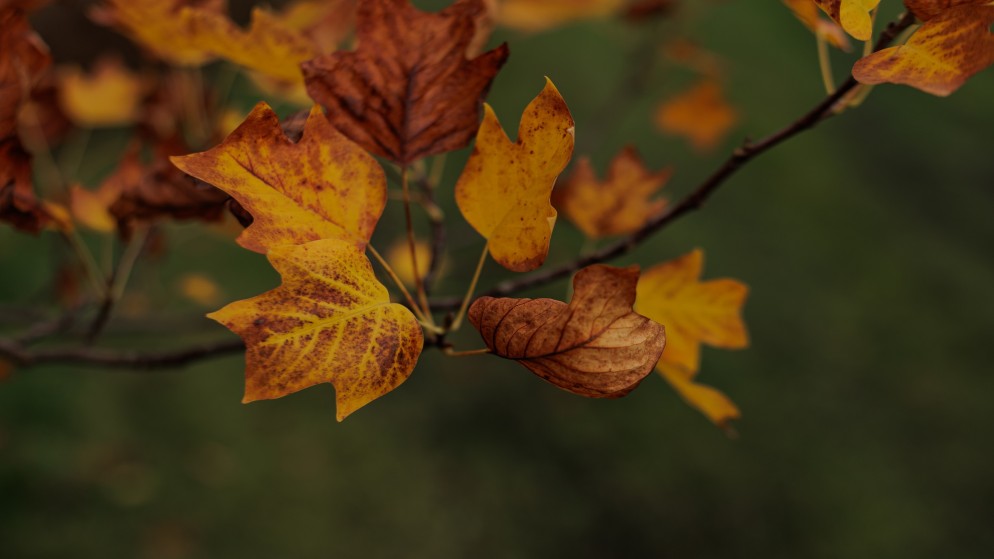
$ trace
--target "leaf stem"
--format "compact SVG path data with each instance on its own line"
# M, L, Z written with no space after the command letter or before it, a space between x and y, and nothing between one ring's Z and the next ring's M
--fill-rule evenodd
M489 250L489 244L485 244L480 256L479 260L472 279L456 316L448 329L449 332L458 330L463 320L481 275Z
M441 333L441 329L438 328L430 318L425 315L421 309L415 302L412 296L396 273L386 260L382 256L371 244L367 244L367 249L384 269L401 292L420 323L427 329L435 333Z
M821 73L821 77L827 94L831 95L836 89L831 64L830 54L827 41L821 33L815 33L816 37L819 65Z
M138 259L146 244L151 227L140 227L128 244L116 268L107 280L107 286L103 301L86 335L86 341L89 345L94 342L101 332L109 319L114 306L123 296L131 274Z
M447 356L454 357L463 357L487 354L491 353L490 348L485 348L470 350L459 351L449 347L442 348L442 353Z
M429 323L433 324L431 317L430 307L424 287L417 257L417 253L416 242L413 227L413 222L411 210L411 200L409 182L409 169L405 165L401 170L401 182L403 202L404 207L406 231L413 274L415 278L416 290L418 298L421 308Z

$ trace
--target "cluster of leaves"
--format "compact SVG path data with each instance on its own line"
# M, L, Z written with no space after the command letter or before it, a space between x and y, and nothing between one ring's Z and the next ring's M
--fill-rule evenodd
M421 12L404 0L300 0L279 13L257 8L247 30L231 22L219 0L104 0L92 18L122 31L167 68L136 75L112 58L100 62L89 75L74 68L52 69L46 47L27 25L26 13L40 2L4 3L0 18L0 219L31 233L49 227L65 236L87 262L76 228L119 233L140 249L155 222L165 217L217 220L227 207L245 228L236 240L244 248L264 254L283 279L278 288L207 315L242 337L246 350L246 402L279 397L322 382L335 385L338 420L400 385L412 372L426 342L452 354L489 353L515 361L556 386L589 398L627 395L655 368L692 405L721 426L740 414L724 394L696 382L702 343L729 349L746 347L748 337L740 315L747 289L730 278L701 282L703 255L700 250L646 269L577 265L570 303L547 299L472 297L487 257L513 272L531 272L545 264L559 210L591 240L620 236L639 238L671 208L668 201L655 195L670 178L671 169L650 170L632 145L617 153L603 181L585 156L554 191L573 154L575 124L565 101L551 79L525 109L513 142L484 98L510 53L506 44L486 50L491 29L497 23L535 32L575 19L624 13L632 21L672 14L674 0L460 0L438 13ZM904 0L922 24L903 44L862 57L852 74L863 84L900 83L945 96L994 61L994 5L988 0ZM412 182L418 182L429 218L440 220L433 198L440 186L424 162L472 144L472 152L453 189L462 216L485 240L479 264L458 313L438 321L429 296L432 269L411 226ZM688 40L672 40L663 49L669 59L698 75L695 85L659 105L654 120L661 130L681 135L702 152L718 145L738 119L735 110L723 99L721 59ZM82 127L134 125L136 136L114 172L95 190L71 183L64 198L35 194L29 153L42 153L65 134L69 123ZM784 0L822 44L849 50L849 38L869 41L879 0ZM236 126L219 93L206 88L195 68L217 58L246 69L265 96L314 106L283 121L262 101ZM400 184L407 223L406 248L382 256L369 242L388 199L386 167ZM445 339L468 316L487 349L458 353ZM106 278L89 269L94 289L108 309L127 279L126 265ZM366 254L378 262L404 299L394 303ZM404 286L403 275L413 279L414 295ZM868 86L844 100L851 106ZM338 50L351 36L356 47Z

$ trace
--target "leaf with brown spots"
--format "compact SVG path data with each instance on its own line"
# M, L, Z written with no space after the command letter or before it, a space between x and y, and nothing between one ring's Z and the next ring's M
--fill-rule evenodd
M784 3L807 28L830 44L840 49L847 51L851 50L851 46L847 36L840 25L821 16L814 0L783 0Z
M23 12L16 8L0 8L0 221L5 221L22 230L33 232L38 232L47 220L46 213L35 197L31 175L30 156L24 148L18 136L18 115L23 105L29 101L32 90L50 64L50 59L47 47L30 27Z
M928 19L910 38L904 45L884 49L859 60L853 68L853 76L863 84L895 83L908 85L937 96L946 96L957 90L972 76L994 63L994 35L989 31L994 19L994 2L983 0L975 3L954 5Z
M654 172L649 171L634 147L628 146L615 156L603 181L599 181L588 158L582 158L572 173L553 193L553 202L588 238L597 239L608 236L628 234L637 230L663 210L667 202L662 199L652 199L653 195L666 184L672 173L669 168Z
M391 302L386 288L378 282L366 257L350 243L331 238L298 245L283 245L271 249L267 257L284 280L280 287L253 298L232 303L208 316L242 337L246 345L246 384L243 402L278 398L317 384L330 383L335 387L339 421L371 401L389 392L406 380L415 366L423 345L422 331L413 314L406 307Z
M543 379L572 393L588 397L614 398L623 396L635 388L654 367L667 340L661 325L633 311L639 274L637 267L617 268L605 265L592 265L578 272L574 279L574 294L569 304L550 299L525 299L481 297L470 306L469 317L491 351L498 356L515 360Z
M856 39L862 41L869 41L873 33L873 19L870 14L879 4L881 0L813 0L828 16L841 25L843 29Z
M357 16L358 50L351 52L338 52L305 62L302 66L309 96L328 109L328 118L340 131L372 153L385 157L401 165L407 165L421 158L461 148L469 143L477 126L481 104L496 74L508 56L507 46L503 45L472 59L466 57L476 34L476 20L484 10L482 0L461 0L437 14L424 13L411 6L407 0L367 0L359 5Z
M748 291L745 285L733 279L700 280L703 267L703 253L699 249L677 259L652 267L644 273L638 284L636 310L667 327L667 346L658 365L659 371L690 404L701 411L717 424L724 425L727 421L738 417L739 411L728 398L711 388L695 383L694 379L700 366L700 343L728 349L745 348L748 343L747 333L741 317L741 309Z
M716 147L734 126L738 120L738 115L734 108L729 105L722 92L721 87L715 80L705 79L690 89L662 103L657 109L655 116L655 123L662 131L687 138L693 147L699 151L708 151Z
M488 248L495 261L510 270L522 272L532 270L540 266L546 258L557 213L550 203L550 196L557 177L569 162L574 146L574 122L567 106L553 83L547 79L545 88L525 109L520 122L517 143L509 140L492 109L487 105L473 151L456 185L455 191L456 201L464 217L488 242Z
M334 129L316 105L311 111L299 142L294 143L285 136L277 116L267 104L259 103L243 123L219 145L205 152L172 158L173 163L184 172L216 186L229 194L255 218L237 241L244 247L262 253L274 247L287 244L300 244L319 239L333 238L345 240L360 248L365 247L386 204L386 180L382 169L373 157Z

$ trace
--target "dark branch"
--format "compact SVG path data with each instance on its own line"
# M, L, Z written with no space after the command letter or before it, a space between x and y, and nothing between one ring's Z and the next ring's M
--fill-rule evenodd
M118 350L83 347L30 349L12 340L0 339L0 357L8 360L20 367L48 364L67 364L97 366L105 368L142 369L148 370L172 368L209 358L216 357L244 351L245 347L241 340L231 340L174 350L153 351L133 350Z

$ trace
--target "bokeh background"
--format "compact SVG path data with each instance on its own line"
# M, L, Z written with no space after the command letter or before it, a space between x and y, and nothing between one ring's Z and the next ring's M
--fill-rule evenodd
M15 371L0 383L0 556L7 557L670 557L989 557L994 545L994 420L991 333L994 322L994 158L992 154L994 71L986 71L947 100L897 86L877 87L866 104L760 157L731 180L701 212L687 217L616 263L648 266L702 246L707 253L706 277L737 277L752 287L745 313L752 345L745 351L704 350L701 380L727 392L744 411L730 440L653 375L627 398L611 401L584 400L545 384L514 363L484 357L451 359L429 350L405 385L338 424L331 386L316 387L277 401L241 405L243 359L237 356L207 361L176 371L138 373L58 366ZM813 38L779 2L731 1L692 3L681 19L662 25L634 25L617 19L576 23L535 35L498 29L492 44L507 40L513 53L488 98L509 129L549 74L567 99L577 121L578 155L589 151L600 170L624 143L636 144L652 167L675 166L670 196L689 191L743 136L761 137L791 121L823 97ZM183 224L166 226L166 253L139 263L132 286L133 307L170 320L137 320L125 310L111 326L106 344L122 347L172 347L231 335L207 319L183 319L209 310L182 296L180 282L192 270L213 280L222 290L220 303L257 294L279 283L263 257L235 246L230 228ZM625 93L623 86L639 49L685 33L724 58L728 96L743 117L728 143L704 155L653 128L654 105L690 83L692 75L661 63L652 65L643 90ZM51 306L50 282L62 244L54 235L26 236L3 226L0 230L0 303ZM39 13L34 21L58 59L84 61L102 48L129 48L112 32L86 23L77 4L63 3ZM449 159L442 195L452 241L441 293L457 294L466 283L482 243L454 209L450 190L466 156L466 149ZM112 165L125 133L110 131L94 141L80 172L94 182ZM560 219L550 263L571 259L583 243L575 228ZM391 206L375 237L385 246L396 233L400 207ZM247 108L261 96L241 79L234 94ZM490 263L483 287L509 275ZM884 0L881 20L897 14L900 2ZM455 338L461 347L478 347L475 331ZM565 283L532 293L564 298ZM235 1L232 13L247 18L248 4ZM852 59L835 56L840 77Z

